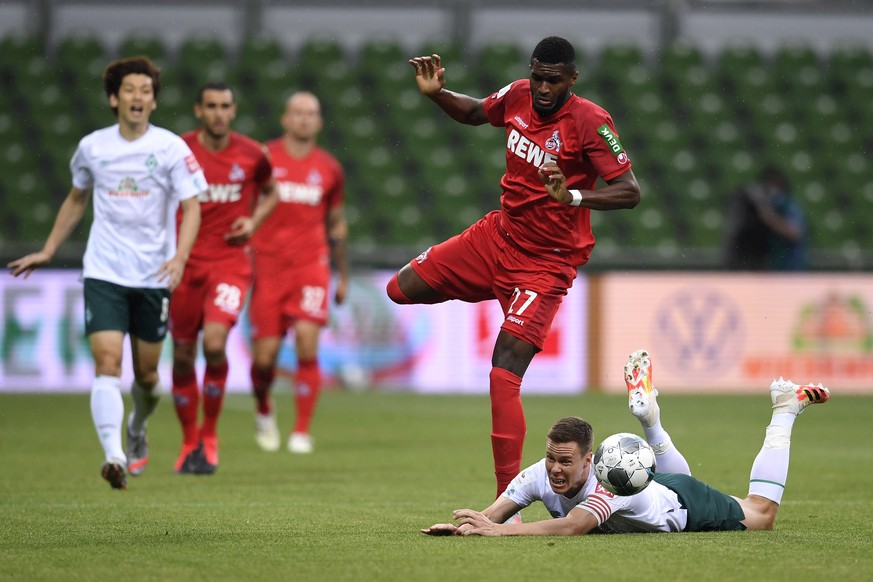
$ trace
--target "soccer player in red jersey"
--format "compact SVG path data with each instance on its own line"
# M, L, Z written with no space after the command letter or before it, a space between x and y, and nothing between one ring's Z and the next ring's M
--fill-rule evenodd
M506 129L506 171L501 180L501 209L493 211L459 235L430 248L402 268L387 284L387 295L398 304L437 303L452 299L474 302L497 298L506 316L494 346L490 376L490 394L492 414L492 445L498 497L519 471L526 428L520 393L522 378L534 355L540 351L560 304L577 275L577 268L587 262L595 242L590 223L590 211L634 208L640 200L639 186L610 115L603 108L570 92L578 77L573 46L561 37L548 37L539 42L531 55L529 79L517 80L482 100L445 89L445 70L438 55L411 58L419 90L458 122L471 125L491 124ZM602 178L606 185L595 190L597 179Z
M218 464L218 442L216 428L222 405L228 371L226 345L229 331L236 323L250 287L252 276L252 261L248 241L276 206L278 199L269 155L263 145L230 129L237 110L233 92L224 82L207 83L200 91L194 109L202 127L182 135L203 168L210 189L201 195L202 225L181 284L173 293L170 310L170 322L174 345L173 372L173 398L183 434L182 449L174 468L176 473L213 474ZM203 352L206 362L202 384L203 422L198 429L200 391L195 369L198 337L202 331Z
M263 450L278 451L280 439L269 391L275 377L277 357L283 338L289 329L293 327L298 368L294 378L294 393L297 416L287 445L292 453L309 453L313 450L310 428L322 382L318 359L319 334L328 319L331 260L339 273L334 296L337 305L343 303L348 291L347 225L344 215L344 174L338 160L316 145L317 136L324 125L317 96L307 92L299 92L289 97L281 121L285 135L267 144L273 163L273 173L279 193L279 205L252 240L255 251L255 272L250 307L253 342L253 362L251 374L256 405L256 440Z

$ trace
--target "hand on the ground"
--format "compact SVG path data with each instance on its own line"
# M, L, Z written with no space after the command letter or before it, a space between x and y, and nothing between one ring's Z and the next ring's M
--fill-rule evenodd
M469 509L454 510L453 517L458 523L457 528L459 535L500 536L499 525L493 522L481 512Z
M435 524L429 527L430 528L420 529L421 533L432 536L441 536L460 535L457 527L449 523L443 523L441 524Z

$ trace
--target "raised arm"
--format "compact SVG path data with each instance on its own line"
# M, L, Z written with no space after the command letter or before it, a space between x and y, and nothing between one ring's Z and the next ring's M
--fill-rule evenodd
M90 190L83 190L73 187L65 199L59 211L52 229L42 249L38 252L29 254L8 264L11 274L16 277L23 273L26 279L34 269L49 264L58 249L67 238L71 235L75 228L81 221L84 215L90 195Z
M478 99L470 96L445 89L445 69L441 64L441 57L436 54L411 58L408 62L416 69L416 79L420 92L429 98L442 108L449 116L461 123L471 125L481 125L489 122L483 107L484 99Z

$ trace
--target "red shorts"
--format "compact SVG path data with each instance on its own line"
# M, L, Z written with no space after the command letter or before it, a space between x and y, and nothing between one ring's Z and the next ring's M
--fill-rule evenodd
M458 235L427 250L409 264L429 286L449 299L476 302L492 299L498 299L505 316L501 329L541 349L548 334L555 315L564 297L576 278L578 268L550 256L534 256L520 249L500 227L500 211L493 211Z
M245 260L190 262L186 265L182 281L172 293L170 301L170 329L175 342L184 343L193 343L197 341L198 335L204 324L208 322L220 323L231 329L237 322L251 284L252 265L249 258L245 256Z
M296 320L308 320L324 326L328 321L330 278L330 266L326 263L314 263L298 267L277 266L261 259L257 259L249 311L253 339L269 337L283 337Z

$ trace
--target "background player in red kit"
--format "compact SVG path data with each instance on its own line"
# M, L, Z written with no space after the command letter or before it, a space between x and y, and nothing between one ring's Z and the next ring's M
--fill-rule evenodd
M575 279L578 267L586 263L595 242L590 225L590 210L634 208L640 200L640 189L609 113L597 105L570 92L578 77L573 46L563 38L547 37L536 46L530 60L530 78L516 81L482 100L445 89L445 70L438 55L415 57L408 62L415 68L418 89L458 122L471 125L489 124L506 128L506 171L501 180L501 206L459 235L426 250L390 279L386 292L396 304L439 303L453 298L471 302L498 299L505 315L492 355L490 394L492 413L492 444L498 497L519 471L526 428L520 393L521 380L534 355L541 350L560 303ZM594 190L599 176L608 184Z
M226 345L229 332L238 319L251 283L252 265L248 242L251 236L275 207L278 199L268 154L264 145L229 129L236 114L236 105L233 92L224 82L206 84L199 92L194 113L203 126L182 136L203 168L210 189L201 196L202 224L182 282L172 295L170 317L174 345L173 382L174 402L183 433L183 446L175 466L176 473L212 474L218 466L218 444L216 426L222 405L228 371ZM198 428L199 391L195 368L198 335L202 329L203 351L206 363L203 381L203 424Z
M293 325L298 368L293 382L297 417L288 442L289 451L296 453L309 453L313 449L310 426L322 383L318 359L318 345L321 328L328 322L328 314L331 259L338 273L335 298L338 305L344 302L348 287L348 264L346 251L347 229L343 208L344 192L344 173L336 159L315 144L323 123L319 102L314 94L300 91L289 97L281 121L285 135L267 144L273 163L280 203L253 239L255 254L255 275L250 306L253 342L253 362L251 373L256 404L256 441L265 450L276 451L281 443L269 391L275 376L277 357L284 335Z

